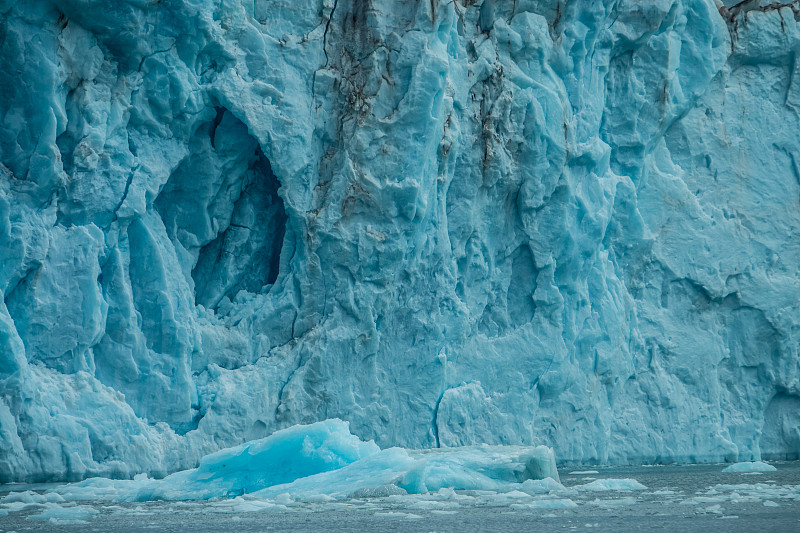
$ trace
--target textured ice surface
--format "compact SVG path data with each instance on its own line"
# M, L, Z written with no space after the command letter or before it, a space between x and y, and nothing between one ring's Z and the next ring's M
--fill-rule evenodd
M77 524L86 523L87 519L91 519L100 512L92 507L83 505L55 504L50 504L41 512L28 517L29 520L46 520L56 524Z
M163 500L202 500L248 494L260 499L314 501L335 498L389 496L393 494L419 494L444 490L512 491L517 486L527 493L538 494L565 488L560 485L552 449L546 447L480 446L423 451L394 448L380 450L374 442L363 442L349 432L347 423L337 420L328 420L305 426L301 425L278 431L269 437L213 453L203 458L198 468L174 473L162 479L152 479L140 474L129 480L113 480L105 478L91 478L75 484L69 484L42 495L26 492L10 494L0 500L1 504L58 502L64 500L107 500L121 502Z
M571 463L735 461L796 457L800 448L800 139L798 2L683 0L433 0L229 0L118 0L2 0L0 15L0 481L167 474L192 467L206 454L268 435L278 429L335 417L350 421L353 432L382 446L426 448L483 444L552 445L559 460Z
M349 497L341 498L323 484L316 483L317 495L283 492L274 496L252 493L234 497L197 501L120 502L101 495L87 501L70 501L72 497L93 497L76 489L89 482L67 485L41 493L42 486L28 485L38 491L12 493L0 500L0 528L21 531L38 524L30 522L45 513L63 518L51 518L43 527L48 530L59 530L52 522L69 524L70 513L83 513L91 529L108 530L128 523L135 529L176 529L262 531L271 524L287 529L323 529L332 531L418 528L395 521L424 519L425 528L440 531L463 531L466 526L476 525L479 531L506 531L512 525L515 530L541 524L543 530L563 528L564 524L588 524L610 531L641 531L665 524L683 523L686 530L697 530L700 525L716 531L720 525L708 522L717 518L739 516L736 531L745 531L768 522L777 531L795 531L800 505L800 488L797 484L800 463L779 462L777 471L764 473L757 484L719 484L720 479L730 479L730 474L723 474L717 465L701 465L649 467L600 467L598 477L606 489L599 491L584 491L581 478L564 476L565 486L549 478L506 484L498 490L455 490L448 488L422 494L409 494L394 485L358 491ZM323 473L332 474L351 468L380 454L374 454L340 469ZM632 485L634 480L649 488L635 491L614 489ZM116 481L124 485L139 481ZM14 487L0 486L0 491Z
M576 490L589 491L619 491L642 490L648 488L634 479L603 479L601 480L596 480L583 485L575 486Z
M723 472L738 473L772 472L777 469L773 466L761 461L755 461L753 462L742 462L733 464L723 469Z

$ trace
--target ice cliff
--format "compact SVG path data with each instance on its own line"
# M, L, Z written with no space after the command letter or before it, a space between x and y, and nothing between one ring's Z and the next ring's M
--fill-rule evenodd
M381 446L428 448L478 444L551 445L559 462L588 463L748 460L800 456L800 2L683 0L0 0L0 482L166 473L196 466L200 457L292 425L337 417L350 421L352 432Z

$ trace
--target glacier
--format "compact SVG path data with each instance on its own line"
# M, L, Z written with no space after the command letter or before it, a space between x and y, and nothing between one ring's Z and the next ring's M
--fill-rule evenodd
M382 448L441 449L478 445L549 446L563 465L800 459L800 75L800 2L747 0L430 0L0 0L0 482L75 481L94 476L129 478L142 473L158 477L197 467L204 456L293 426L337 418L348 421L353 434Z

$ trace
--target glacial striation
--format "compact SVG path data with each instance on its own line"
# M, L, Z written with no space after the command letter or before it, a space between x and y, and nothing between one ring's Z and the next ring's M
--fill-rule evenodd
M800 457L800 1L686 0L0 0L0 482L164 475L196 466L205 455L290 427L335 418L347 420L353 433L382 447L442 448L483 444L551 446L559 462L575 464L741 461Z

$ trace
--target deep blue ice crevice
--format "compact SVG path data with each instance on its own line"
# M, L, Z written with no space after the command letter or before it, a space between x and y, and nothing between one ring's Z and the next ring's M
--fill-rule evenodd
M271 286L277 279L287 215L278 191L280 184L258 143L248 132L246 126L224 108L216 108L213 120L200 124L192 139L190 153L179 165L167 181L155 202L170 235L191 263L191 279L194 285L195 302L207 308L216 308L224 298L231 302L241 290L257 294Z

